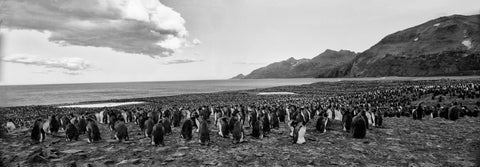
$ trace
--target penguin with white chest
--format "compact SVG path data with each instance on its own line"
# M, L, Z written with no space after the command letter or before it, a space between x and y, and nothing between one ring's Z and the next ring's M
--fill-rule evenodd
M6 124L6 128L8 132L11 132L16 129L16 127L12 120L10 119L9 119Z
M303 144L307 141L305 139L306 129L307 131L306 127L307 119L305 115L301 113L299 114L298 114L296 119L292 122L292 126L294 127L293 134L293 142L297 144Z
M60 127L60 125L55 115L52 115L51 117L50 115L47 121L43 123L43 129L46 133L51 134L52 134L52 135L57 133Z

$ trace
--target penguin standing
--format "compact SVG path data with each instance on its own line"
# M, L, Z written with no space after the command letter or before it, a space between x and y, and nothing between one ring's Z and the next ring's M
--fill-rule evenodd
M128 130L126 125L125 124L123 119L121 117L115 124L115 129L114 131L115 135L114 136L119 142L123 140L128 141L129 139Z
M70 122L69 122L67 126L65 131L66 137L66 141L71 141L73 140L78 141L79 135L79 134L78 130L75 125Z
M108 112L105 108L101 113L103 114L102 118L104 119L102 121L104 122L101 122L105 124L108 123L109 119L108 120L109 116L109 110Z
M127 122L133 122L133 115L132 111L126 111L127 117L126 123Z
M47 120L42 123L42 127L43 131L47 134L52 134L50 130L50 125L51 115Z
M233 141L234 139L233 143L239 143L243 142L244 138L244 133L243 128L242 121L237 121L234 126L233 130L232 131ZM239 119L241 120L240 117Z
M241 122L236 122L234 128L232 132L233 140L234 138L234 143L240 143L244 141L244 136L243 125L242 127Z
M370 111L366 111L365 114L367 122L367 129L371 129L374 124L374 119L373 121L374 116L373 115Z
M147 114L149 118L151 118L154 122L153 121L154 125L157 121L158 123L159 116L159 112L157 111L152 111Z
M109 114L108 115L108 122L109 128L111 131L115 131L115 124L117 120L117 119L116 115L112 112Z
M300 122L294 121L293 121L291 125L292 126L294 127L292 139L294 140L292 142L295 144L302 144L306 142L305 138L304 137L306 130L305 126Z
M254 110L255 111L251 111L249 115L251 115L249 117L249 121L250 127L253 127L253 123L257 121L258 120L257 116L257 112Z
M229 135L233 130L235 124L238 120L236 119L239 117L233 116L232 116L229 121L228 123L228 127L227 129L229 130L227 130L226 134L223 135L229 136Z
M58 132L60 128L60 124L55 115L52 115L49 120L50 128L51 129L49 129L52 134L54 134L58 133Z
M417 120L420 119L416 116L418 116L418 110L417 109L413 109L412 112L412 116L413 120Z
M279 129L280 127L279 125L280 121L276 112L274 112L276 111L272 112L271 117L272 128L275 129Z
M297 117L292 124L293 128L294 126L293 135L294 143L298 144L302 144L306 142L305 138L306 130L306 124L308 119L306 117L303 113L301 113L297 115Z
M200 118L202 119L198 122L200 123L199 128L199 133L200 143L203 145L208 145L210 141L209 132L208 127L207 120L203 118Z
M31 132L31 138L35 143L44 141L45 139L46 134L43 128L43 120L41 119L36 119L34 123Z
M460 110L462 109L458 108L457 103L458 102L454 102L454 106L450 107L448 110L448 119L454 121L456 121L459 117L461 111Z
M79 132L79 134L85 134L86 130L87 122L85 118L85 116L80 116L77 123L76 124L77 128Z
M191 140L193 135L192 136L193 130L193 120L191 118L187 118L184 122L182 126L181 133L181 137L187 141Z
M174 127L178 127L180 126L181 118L181 112L179 111L174 111L173 116L173 125Z
M353 119L353 113L349 111L345 111L345 113L343 115L342 123L343 127L343 131L348 132L350 132Z
M161 120L160 122L159 122L153 126L152 135L151 144L155 146L161 145L164 146L164 125Z
M128 122L128 117L127 119L128 116L126 111L122 110L121 110L120 114L123 119L124 119L127 124Z
M326 126L328 122L328 118L323 115L325 114L320 114L319 118L317 119L316 126L316 130L320 132L321 133L325 133L326 131Z
M279 121L281 122L285 122L286 111L283 109L278 109L278 113Z
M377 110L375 113L375 126L378 127L382 127L383 122L383 118L382 115L383 115L380 110Z
M144 132L145 128L145 123L148 119L145 113L137 113L136 116L137 117L136 120L136 124L138 124L142 132Z
M253 122L252 125L252 131L251 136L255 138L261 138L259 139L263 138L262 127L262 125L261 120L257 120Z
M97 125L94 120L90 119L88 119L86 129L87 136L88 138L88 142L90 143L101 140L101 136L100 131Z
M220 119L217 125L218 125L219 135L224 138L228 137L229 131L227 120L227 119L228 118L224 117Z
M200 124L198 111L197 113L196 111L192 113L192 117L191 118L194 124L193 124L196 130L195 131L195 132L199 132Z
M96 121L100 123L101 123L103 119L102 116L103 118L103 113L101 112L96 113L94 114L95 116Z
M351 134L353 138L365 138L368 124L363 115L364 115L365 111L363 111L353 118L352 123L351 130Z
M367 115L365 110L363 110L359 113L363 119L365 123L366 129L369 129L369 124Z
M222 115L221 110L217 109L214 111L214 124L218 126L218 124L220 120L221 117L222 119Z
M162 120L164 128L164 133L165 135L168 134L172 133L171 123L169 118L167 117L166 117Z
M262 129L264 136L268 133L270 132L270 122L267 114L265 112L262 117L262 128L264 129Z
M144 129L144 133L145 137L150 138L151 138L151 134L152 134L153 127L155 124L153 118L148 118L147 122L146 120L145 122Z

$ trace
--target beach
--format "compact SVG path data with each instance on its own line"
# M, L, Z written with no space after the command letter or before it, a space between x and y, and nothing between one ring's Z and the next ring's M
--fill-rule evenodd
M199 145L198 134L194 132L194 140L186 142L179 138L180 128L173 128L173 133L165 137L166 146L160 147L151 146L148 141L134 123L126 123L132 140L119 143L111 139L111 134L105 124L99 124L103 140L89 145L84 137L74 142L66 142L62 136L48 136L45 142L38 144L30 144L28 124L0 139L3 162L7 164L27 164L32 153L41 152L46 159L42 164L69 164L103 166L156 166L160 165L169 166L406 166L410 165L425 166L473 166L475 159L472 153L480 146L477 142L480 136L477 132L480 122L479 117L465 117L453 122L440 118L426 118L422 121L415 121L408 117L384 118L384 126L369 130L365 139L354 139L342 130L340 124L335 125L326 133L318 133L315 129L315 121L307 124L306 144L298 145L292 144L287 123L281 123L280 128L272 130L270 134L262 139L257 139L247 136L244 143L232 144L231 139L219 137L217 128L213 123L209 124L211 144L207 146ZM424 85L435 84L444 85L468 82L478 83L479 79L444 80L390 80L325 82L293 86L283 86L267 88L210 93L190 94L161 97L152 97L86 102L67 105L88 105L84 108L66 107L61 105L5 107L0 109L2 123L7 118L14 119L19 124L39 117L44 118L52 114L87 113L99 113L106 104L115 109L128 110L138 108L159 108L169 106L179 106L195 108L206 105L235 105L239 104L252 105L293 103L301 106L309 104L310 99L353 94L372 91L395 89L410 85ZM475 106L478 100L462 100L456 97L445 96L444 104L457 100L469 107ZM425 104L435 103L428 96L411 102L415 104L421 102ZM251 129L245 128L246 134L250 134ZM103 106L92 106L99 103ZM116 106L110 104L126 104Z

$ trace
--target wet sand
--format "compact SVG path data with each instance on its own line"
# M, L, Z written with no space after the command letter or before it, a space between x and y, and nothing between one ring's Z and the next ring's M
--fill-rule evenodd
M83 104L71 105L57 106L60 108L95 108L112 107L120 106L127 105L141 104L146 102L110 102L108 103L99 103Z

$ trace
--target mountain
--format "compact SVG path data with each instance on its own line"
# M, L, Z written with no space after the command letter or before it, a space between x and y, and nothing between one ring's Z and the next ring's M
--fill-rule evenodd
M238 74L237 76L230 78L233 79L243 79L245 76L242 74Z
M372 77L395 76L437 76L460 75L480 75L480 15L465 16L459 15L451 15L453 16L441 17L424 23L386 36L373 46L360 54L344 50L339 51L327 50L323 53L312 59L303 59L297 60L293 58L283 61L271 64L256 70L244 77L253 79L258 78L282 78L315 77L323 78L330 77Z
M345 65L353 60L357 54L351 51L343 50L338 51L330 50L326 50L326 51L311 59L296 59L292 57L288 59L283 61L270 64L265 67L260 68L255 70L249 74L244 77L244 79L276 78L301 78L326 77L335 76L338 71L338 68Z
M375 45L360 54L351 62L338 71L338 73L343 73L350 77L369 77L392 76L425 76L448 75L480 75L480 15L465 16L457 15L453 15L432 20L417 26L400 31L387 36Z

